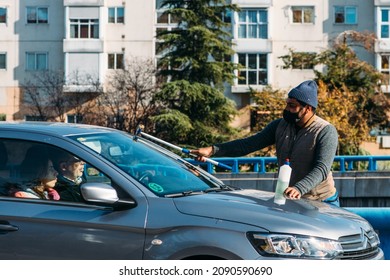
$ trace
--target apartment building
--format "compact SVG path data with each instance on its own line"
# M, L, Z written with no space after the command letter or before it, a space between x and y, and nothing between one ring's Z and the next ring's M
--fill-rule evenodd
M26 119L27 113L23 108L23 97L19 86L33 74L48 70L63 70L67 78L76 73L81 81L83 76L89 76L104 82L107 73L123 66L125 60L130 56L158 58L159 54L156 47L155 30L173 28L177 25L171 17L162 16L161 0L0 0L0 118L9 120L18 119ZM245 66L239 73L243 80L236 80L235 84L226 88L226 96L234 100L239 108L250 104L249 88L261 89L268 84L275 88L288 89L306 79L313 78L313 70L310 65L292 69L283 69L283 63L280 57L287 54L289 49L299 52L310 53L317 53L329 47L334 40L351 30L373 32L378 37L374 53L357 50L361 57L384 73L389 73L390 45L390 0L318 0L314 1L302 0L231 0L241 7L241 12L229 14L225 19L232 23L233 47L236 52L232 59ZM69 91L75 90L74 86L69 82ZM388 92L387 86L382 87Z
M328 48L340 34L349 30L364 31L375 31L374 1L325 0L321 1L294 0L290 1L280 0L276 1L268 0L233 0L232 2L237 4L241 7L241 11L233 16L232 24L236 54L234 60L246 66L248 80L237 82L226 95L235 100L237 104L244 106L250 102L247 92L249 86L260 90L266 85L272 85L273 88L288 89L307 79L313 78L314 74L312 66L308 65L295 69L283 69L283 62L280 57L288 54L289 49L304 53L317 53ZM362 58L374 64L374 54L369 54L361 51Z
M6 120L25 119L28 113L23 106L23 96L20 89L20 85L41 71L50 70L63 70L67 79L77 78L79 82L76 87L87 87L82 81L88 81L87 77L104 82L107 73L123 66L126 57L154 57L154 34L155 2L140 0L127 1L121 0L22 0L0 0L0 114L5 115ZM69 86L67 90L78 90L69 79Z

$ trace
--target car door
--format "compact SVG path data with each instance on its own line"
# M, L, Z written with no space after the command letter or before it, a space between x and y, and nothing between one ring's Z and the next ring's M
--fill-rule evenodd
M76 205L41 200L8 198L0 197L0 259L142 259L144 240L143 220L138 218L144 215L138 207L129 210L115 211L101 207Z
M0 195L0 259L142 259L144 247L145 231L144 227L147 207L145 198L135 192L132 198L136 201L136 206L118 210L108 206L73 202L37 199L19 198L4 195ZM130 185L131 181L112 170L105 164L100 165L105 168L106 173L99 169L100 176L104 176L109 180L111 185L117 188L124 184ZM6 139L9 152L17 150L16 154L11 154L10 159L15 161L11 164L17 165L16 155L22 153L20 140L14 139ZM73 147L72 151L77 151L77 147ZM19 174L13 170L12 174ZM95 165L87 163L91 166Z

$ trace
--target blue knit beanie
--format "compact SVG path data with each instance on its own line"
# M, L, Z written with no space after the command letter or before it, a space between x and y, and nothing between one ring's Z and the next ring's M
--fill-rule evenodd
M293 98L315 108L317 108L318 103L317 92L317 85L315 81L309 80L303 82L296 87L291 90L288 95L289 98Z

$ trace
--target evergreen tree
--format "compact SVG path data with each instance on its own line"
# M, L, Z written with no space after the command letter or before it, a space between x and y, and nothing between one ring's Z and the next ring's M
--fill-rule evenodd
M196 146L202 146L225 140L232 136L234 130L228 125L237 112L233 102L224 96L224 82L232 83L237 65L231 62L231 56L234 52L231 46L231 40L230 23L223 20L232 12L238 10L235 5L227 4L225 0L206 1L206 0L168 0L162 2L162 7L167 8L166 14L177 20L178 27L170 31L158 32L157 39L161 42L160 46L164 53L158 64L160 75L168 81L163 85L162 89L155 97L155 102L161 103L165 108L152 118L155 122L155 133L160 137L169 141Z

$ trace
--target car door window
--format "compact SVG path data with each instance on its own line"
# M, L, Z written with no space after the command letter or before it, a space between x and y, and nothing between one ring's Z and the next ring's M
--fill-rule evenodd
M96 168L76 155L51 145L31 141L8 139L1 139L0 146L2 156L0 170L0 195L21 198L30 198L76 202L84 202L80 189L81 184L86 183L97 182L112 185L111 179Z

